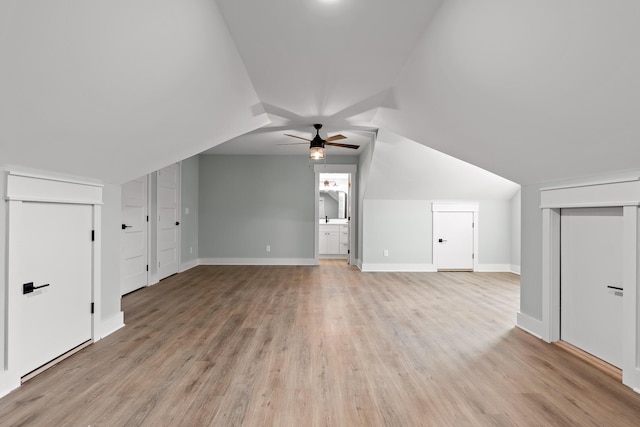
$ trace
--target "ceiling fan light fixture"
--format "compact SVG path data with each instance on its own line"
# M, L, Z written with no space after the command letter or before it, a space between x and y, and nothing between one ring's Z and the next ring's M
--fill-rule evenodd
M320 160L324 159L324 147L319 146L321 147L310 147L310 158L314 160Z

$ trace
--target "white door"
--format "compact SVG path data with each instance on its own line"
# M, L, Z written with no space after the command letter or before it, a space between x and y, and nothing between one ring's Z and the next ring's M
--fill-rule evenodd
M437 252L436 256L437 270L473 270L474 262L474 233L473 229L474 225L474 216L473 212L434 212L434 240L435 238L434 248Z
M179 264L179 243L180 239L179 228L179 203L180 169L179 164L174 164L157 171L157 209L158 213L157 238L158 279L160 280L178 272Z
M148 264L147 247L148 224L147 219L147 176L122 184L122 222L121 255L121 296L147 285Z
M12 248L10 268L14 269L17 275L12 275L12 295L15 301L19 320L17 344L18 365L21 377L92 338L92 317L91 312L92 290L92 207L88 205L73 205L49 203L21 203L19 220L12 224L11 232L15 233L15 244ZM37 288L32 292L26 292L24 288L30 283Z
M562 209L561 217L561 339L617 367L621 367L622 351L622 291L615 288L622 288L622 261L623 215L622 208L581 208L579 209Z

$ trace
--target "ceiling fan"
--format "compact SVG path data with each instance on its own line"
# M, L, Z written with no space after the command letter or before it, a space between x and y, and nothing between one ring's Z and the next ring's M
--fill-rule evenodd
M287 136L304 140L310 142L310 158L317 160L324 158L324 153L325 145L353 149L359 149L358 145L338 143L333 142L347 138L343 135L339 134L323 139L319 135L319 131L322 127L322 124L315 124L313 125L316 130L316 134L312 140L298 136L289 134L284 134ZM290 144L277 144L280 145L292 145Z

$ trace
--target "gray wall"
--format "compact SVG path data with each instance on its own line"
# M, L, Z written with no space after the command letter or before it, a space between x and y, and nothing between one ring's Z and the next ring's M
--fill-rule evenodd
M510 244L511 260L511 267L514 272L520 272L521 258L521 190L518 190L511 200L511 240Z
M251 156L201 155L199 159L199 257L205 260L209 258L281 258L312 259L314 255L314 172L306 156ZM266 253L265 245L271 245L271 252Z
M478 225L478 264L511 266L511 204L509 200L482 200L479 202Z
M520 312L536 319L542 319L542 213L540 207L540 187L536 185L522 187L521 198L522 213L521 256L521 305Z
M357 248L356 258L361 265L363 258L364 244L363 240L364 232L364 200L373 157L373 153L375 149L375 138L371 137L371 141L358 158L358 177L357 181L358 185L357 190L354 194L357 195L357 205L359 209L357 215L357 227L358 233L356 238Z
M7 204L4 197L6 188L5 184L6 176L6 172L0 167L0 374L5 368L5 355L7 351L6 344L6 325L5 323L7 314L6 297L7 290L6 277L6 247L8 244L7 239L6 228L7 222L6 218Z
M198 245L199 199L199 156L194 156L182 161L181 172L181 205L182 209L181 216L181 265L192 265L197 262L198 257ZM185 213L188 207L189 213Z
M432 246L433 230L432 200L372 200L366 199L364 203L363 246L363 261L367 264L433 264ZM499 265L507 268L510 264L510 222L511 210L510 201L498 200L483 200L479 202L478 227L478 263L480 268L484 265ZM385 258L382 253L386 249L390 254Z
M121 309L121 293L120 285L121 279L120 268L121 240L121 186L106 184L103 188L103 197L101 233L102 244L101 251L101 316L103 320L107 320L120 313Z
M370 264L430 264L432 260L432 250L431 231L432 227L431 212L431 206L427 201L419 200L365 200L363 210L365 214L363 228L363 263ZM389 250L389 256L383 257L383 250Z

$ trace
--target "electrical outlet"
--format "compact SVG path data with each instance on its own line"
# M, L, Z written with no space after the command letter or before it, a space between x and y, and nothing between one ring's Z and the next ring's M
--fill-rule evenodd
M266 245L266 252L270 252L271 251L271 247L270 245Z
M384 257L388 257L389 256L389 252L386 248L384 251L383 249L383 255Z
M187 207L185 207L185 214L188 215L190 213L190 209Z
M193 252L193 248L191 246L190 248L190 254L194 253Z

